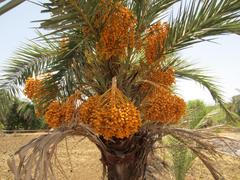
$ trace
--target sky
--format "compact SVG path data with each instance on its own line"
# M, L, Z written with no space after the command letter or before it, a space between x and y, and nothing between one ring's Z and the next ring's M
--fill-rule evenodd
M239 92L235 89L240 88L240 36L234 35L227 35L223 36L219 36L215 41L217 43L212 43L206 42L195 45L192 47L178 53L190 62L197 63L197 67L205 68L207 70L208 74L214 76L220 86L226 101L230 101L232 96L239 94ZM7 63L9 58L14 55L16 49L29 40L37 36L33 27L38 27L39 24L30 22L36 20L45 19L49 15L40 13L41 9L42 8L29 2L24 2L23 4L1 16L0 17L0 72ZM200 99L208 104L212 104L214 103L209 92L194 82L182 80L177 82L178 92L186 101L196 99Z

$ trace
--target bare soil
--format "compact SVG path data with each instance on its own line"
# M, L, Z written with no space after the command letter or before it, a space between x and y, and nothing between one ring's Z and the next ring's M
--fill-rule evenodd
M67 139L67 141L62 141L59 145L57 150L58 156L58 161L56 161L56 169L57 179L84 180L97 180L101 179L102 175L102 167L100 161L100 154L95 145L90 142L86 139L82 141L80 137L72 137ZM32 139L37 137L41 134L34 134L0 135L0 180L9 180L13 179L13 177L7 166L7 159L20 147L28 142ZM230 155L226 155L222 158L219 158L216 164L218 169L224 176L228 180L240 180L240 158L234 158ZM186 180L209 180L213 179L210 174L199 160L195 160L193 166L190 170L187 176ZM169 180L175 178L169 173L165 173L159 179ZM240 134L227 134L223 134L223 135L235 138L240 140ZM59 168L63 167L66 177L62 173L61 175ZM66 145L67 142L67 145L70 156L68 156Z

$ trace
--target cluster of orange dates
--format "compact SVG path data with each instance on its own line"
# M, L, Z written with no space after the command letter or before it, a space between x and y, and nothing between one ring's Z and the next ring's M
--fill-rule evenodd
M163 124L173 124L178 123L181 118L185 113L186 109L186 105L183 99L173 94L171 90L171 86L175 83L175 78L174 69L170 67L166 70L162 70L158 69L150 73L147 79L148 81L143 83L141 87L141 91L147 93L149 93L148 94L143 101L141 107L141 112L145 120L155 121L159 122Z
M87 101L82 104L78 110L79 120L85 124L89 124L92 129L97 133L103 136L107 139L114 137L120 138L124 138L128 137L137 132L141 125L140 113L137 109L119 90L114 88L104 94L100 96L96 96L90 97ZM116 91L113 96L112 91Z
M141 108L141 111L144 117L144 119L159 122L163 124L173 124L177 123L184 114L185 113L186 105L183 99L171 93L171 91L167 89L162 87L158 87L145 98L143 104Z
M96 27L99 27L100 22L104 22L104 26L101 30L99 42L97 44L96 48L99 56L104 59L109 59L113 57L118 57L122 58L126 56L126 48L130 47L132 48L134 47L135 35L135 31L136 19L131 11L120 3L110 3L102 2L101 9L105 9L104 13L103 15L99 15L96 17L95 24ZM111 12L112 11L107 4L110 4L110 6L113 6L114 10L115 11Z
M64 124L65 125L69 125L75 119L73 119L78 102L78 100L80 97L80 92L78 91L74 94L68 97L66 101L62 102L58 101L54 101L50 103L44 115L44 118L47 123L50 127L58 127Z
M44 108L42 103L41 102L44 97L45 96L47 95L44 90L43 87L42 81L40 79L36 78L28 78L25 83L25 85L24 94L35 103L35 112L37 117L39 117L41 116L43 112L43 108Z
M186 106L184 100L172 93L171 88L175 81L175 74L174 69L170 67L163 69L160 63L158 67L152 65L157 62L164 62L164 44L169 31L169 24L157 22L145 31L145 37L143 38L136 34L136 29L137 22L133 13L119 1L115 2L111 1L101 0L100 6L102 10L96 13L95 22L93 28L97 30L101 29L98 42L96 44L96 55L102 59L110 59L115 56L121 59L126 58L128 48L136 48L144 51L146 62L149 66L153 67L150 73L145 73L145 81L141 84L140 91L146 94L145 98L138 109L117 87L113 87L105 93L101 95L97 95L90 97L83 102L80 98L80 92L76 93L63 102L57 101L51 102L45 112L44 117L50 127L58 127L64 124L66 125L71 124L72 120L89 125L93 131L107 139L114 137L122 139L127 138L136 133L141 126L141 120L159 122L163 124L173 124L178 122L185 112ZM41 81L31 78L26 81L25 94L34 101L39 98L41 91ZM83 32L86 36L91 33L89 27L83 27ZM65 47L67 42L64 41L60 47ZM108 7L113 5L114 11Z
M72 120L77 120L77 123L83 123L88 125L97 133L107 139L114 137L121 138L126 138L137 132L141 126L141 114L145 121L146 120L157 121L166 124L170 124L177 123L184 113L186 108L183 100L170 92L171 91L163 87L159 87L150 92L144 100L140 109L141 112L135 107L133 103L129 101L127 97L123 95L121 91L116 88L112 89L101 95L96 95L89 98L84 102L80 101L80 93L78 92L68 97L66 101L61 102L56 100L50 103L44 114L44 118L48 125L55 128L64 125L71 124ZM25 93L30 86L26 86Z
M148 63L151 64L155 61L158 60L160 60L162 57L163 50L165 41L167 37L169 29L169 27L167 23L160 24L162 23L158 22L154 24L147 30L147 34L145 49L145 55Z

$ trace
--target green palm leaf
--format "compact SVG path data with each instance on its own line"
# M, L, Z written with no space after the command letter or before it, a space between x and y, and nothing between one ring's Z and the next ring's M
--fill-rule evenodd
M46 3L42 3L42 7L43 7L42 13L52 13L52 15L49 19L39 20L34 22L41 22L41 28L47 29L48 30L52 30L51 35L56 35L61 38L63 37L64 32L71 34L69 33L74 32L76 36L76 32L80 32L84 26L89 28L92 34L96 35L97 37L97 33L93 27L93 18L94 18L97 11L96 10L98 6L99 2L98 0L92 0L88 1L80 0L79 1L73 0L68 1L62 0L58 0L60 1L51 1Z
M6 4L2 6L0 6L0 16L3 14L16 7L25 1L26 0L12 0ZM1 5L1 1L0 3Z
M222 107L230 119L233 120L233 118L231 118L231 112L226 108L224 100L221 89L220 88L212 76L206 75L206 71L200 68L196 68L195 65L187 62L186 61L179 58L173 58L172 60L168 61L168 66L170 65L174 67L177 78L183 79L192 80L199 83L201 85L207 89L210 93L215 102L219 103L220 107Z
M204 38L223 34L234 33L239 34L240 30L240 24L239 20L240 16L240 0L221 0L223 1L216 0L204 1L198 0L190 1L189 4L182 4L179 10L178 14L176 18L170 20L170 29L168 37L166 41L165 48L166 53L174 52L188 47L192 45L206 40Z
M162 1L156 0L150 0L152 1L147 0L143 0L139 1L140 0L133 0L135 1L130 1L132 2L128 4L129 8L134 12L137 18L138 22L138 29L141 28L141 32L142 32L147 28L157 19L162 18L164 12L165 13L171 6L180 1L181 0L160 0Z
M55 43L51 43L50 41L46 42L43 44L41 43L37 43L32 41L31 43L25 45L25 46L18 49L15 56L9 59L11 63L7 66L3 72L3 75L1 79L0 88L3 89L7 90L11 93L9 94L15 95L19 93L19 85L23 85L26 79L31 76L42 74L42 73L46 72L48 66L55 60L56 60L58 53L58 48Z

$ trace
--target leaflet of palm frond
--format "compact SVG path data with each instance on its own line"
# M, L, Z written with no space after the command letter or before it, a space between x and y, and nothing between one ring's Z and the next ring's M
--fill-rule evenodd
M7 12L16 7L25 1L26 0L12 0L6 4L4 4L4 5L0 7L0 16ZM4 3L2 2L0 2L0 3Z
M85 2L86 1L80 1L72 0L67 2L62 0L60 1L53 1L41 4L45 9L41 12L45 13L54 12L52 17L48 19L42 20L37 21L41 23L41 27L45 29L50 29L54 31L50 33L52 34L57 34L61 32L78 31L82 32L81 31L83 26L86 26L90 28L92 33L96 35L96 33L93 27L91 17L95 17L96 9L100 1L98 1L94 0Z
M128 4L129 9L130 9L133 11L137 18L138 23L137 28L137 34L140 33L140 34L144 32L156 19L160 19L164 16L163 15L171 6L180 1L181 0L171 0L153 1L148 1L146 0L140 1L135 0Z
M166 41L165 48L165 53L175 52L182 49L192 46L194 44L204 41L206 37L218 35L223 34L235 33L239 33L240 24L239 21L239 15L238 11L240 7L240 3L238 0L234 0L218 1L219 0L203 1L199 0L197 1L191 1L187 4L182 3L178 14L176 18L170 20L170 29L168 37Z
M13 158L8 160L8 164L11 170L16 177L23 178L27 179L33 177L36 179L55 179L54 176L52 160L55 156L57 144L61 142L65 137L73 135L85 136L89 138L93 142L103 149L105 149L105 145L102 142L88 127L82 125L77 128L77 131L70 129L62 131L63 130L57 130L47 135L43 135L38 138L31 141L28 144L21 148L15 153L19 155L20 164L18 164L17 159ZM34 153L28 153L32 151L32 147L34 149ZM38 144L42 144L40 148ZM24 163L24 167L20 166ZM31 161L34 160L36 164ZM61 173L65 173L62 170Z
M17 94L19 89L17 85L23 85L25 81L28 77L32 77L34 75L38 75L46 72L47 67L56 59L57 54L57 50L53 49L53 45L49 44L46 41L46 44L38 43L32 41L31 43L27 44L23 47L18 49L15 56L11 58L10 59L11 62L5 70L3 70L3 75L1 79L0 87L4 89L7 89L12 95L16 95Z
M237 120L233 118L232 117L231 112L226 108L224 100L221 89L218 84L214 79L214 77L207 75L206 74L204 69L195 67L196 65L192 63L188 63L188 62L178 57L174 58L176 59L170 59L169 63L174 67L176 76L177 78L182 79L193 80L197 82L208 90L210 93L215 102L219 103L220 105L226 113L230 121L234 122Z
M177 140L171 137L169 137L168 140L169 141L168 144L170 145L171 149L169 149L169 153L170 152L172 156L173 166L174 173L176 180L180 180L185 179L186 176L188 171L191 167L193 165L193 161L195 160L197 156L195 155L186 147L180 142Z
M36 120L36 116L34 108L34 105L30 102L24 101L20 101L18 107L17 106L17 111L19 114L19 115L23 117L29 121L31 121Z

